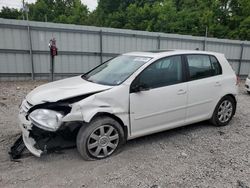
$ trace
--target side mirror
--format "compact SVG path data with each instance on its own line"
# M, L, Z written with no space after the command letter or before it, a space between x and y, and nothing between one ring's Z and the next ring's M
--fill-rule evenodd
M146 91L150 89L146 84L145 84L139 83L141 84L137 84L131 87L131 92L134 93L142 91Z

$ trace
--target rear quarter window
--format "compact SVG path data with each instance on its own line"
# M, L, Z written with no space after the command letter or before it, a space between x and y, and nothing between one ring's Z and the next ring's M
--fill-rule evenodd
M210 56L210 60L211 62L212 68L214 71L215 75L219 75L222 74L222 70L221 66L216 57L212 56Z
M219 75L222 73L221 67L218 61L214 56L208 55L202 55L199 54L195 55L187 55L187 60L189 71L190 80L195 80L209 77Z

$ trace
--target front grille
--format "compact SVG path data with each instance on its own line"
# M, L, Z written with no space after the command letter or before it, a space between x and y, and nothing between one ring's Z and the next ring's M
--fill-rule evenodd
M24 100L23 101L21 105L21 108L26 114L32 106L26 99Z

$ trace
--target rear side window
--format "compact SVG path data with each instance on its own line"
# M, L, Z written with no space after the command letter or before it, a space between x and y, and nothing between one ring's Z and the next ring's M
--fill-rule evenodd
M189 68L189 72L190 78L191 80L195 80L209 77L218 75L222 73L220 64L214 56L204 55L186 55Z
M210 56L211 65L213 70L214 70L215 75L219 75L222 74L222 69L218 61L214 56Z

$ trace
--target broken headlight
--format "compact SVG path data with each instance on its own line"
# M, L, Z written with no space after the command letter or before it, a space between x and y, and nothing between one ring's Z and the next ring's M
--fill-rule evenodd
M61 124L61 120L63 116L63 114L59 112L53 110L45 109L37 109L30 113L29 118L33 124L40 128L44 130L51 131L55 131L59 128Z

